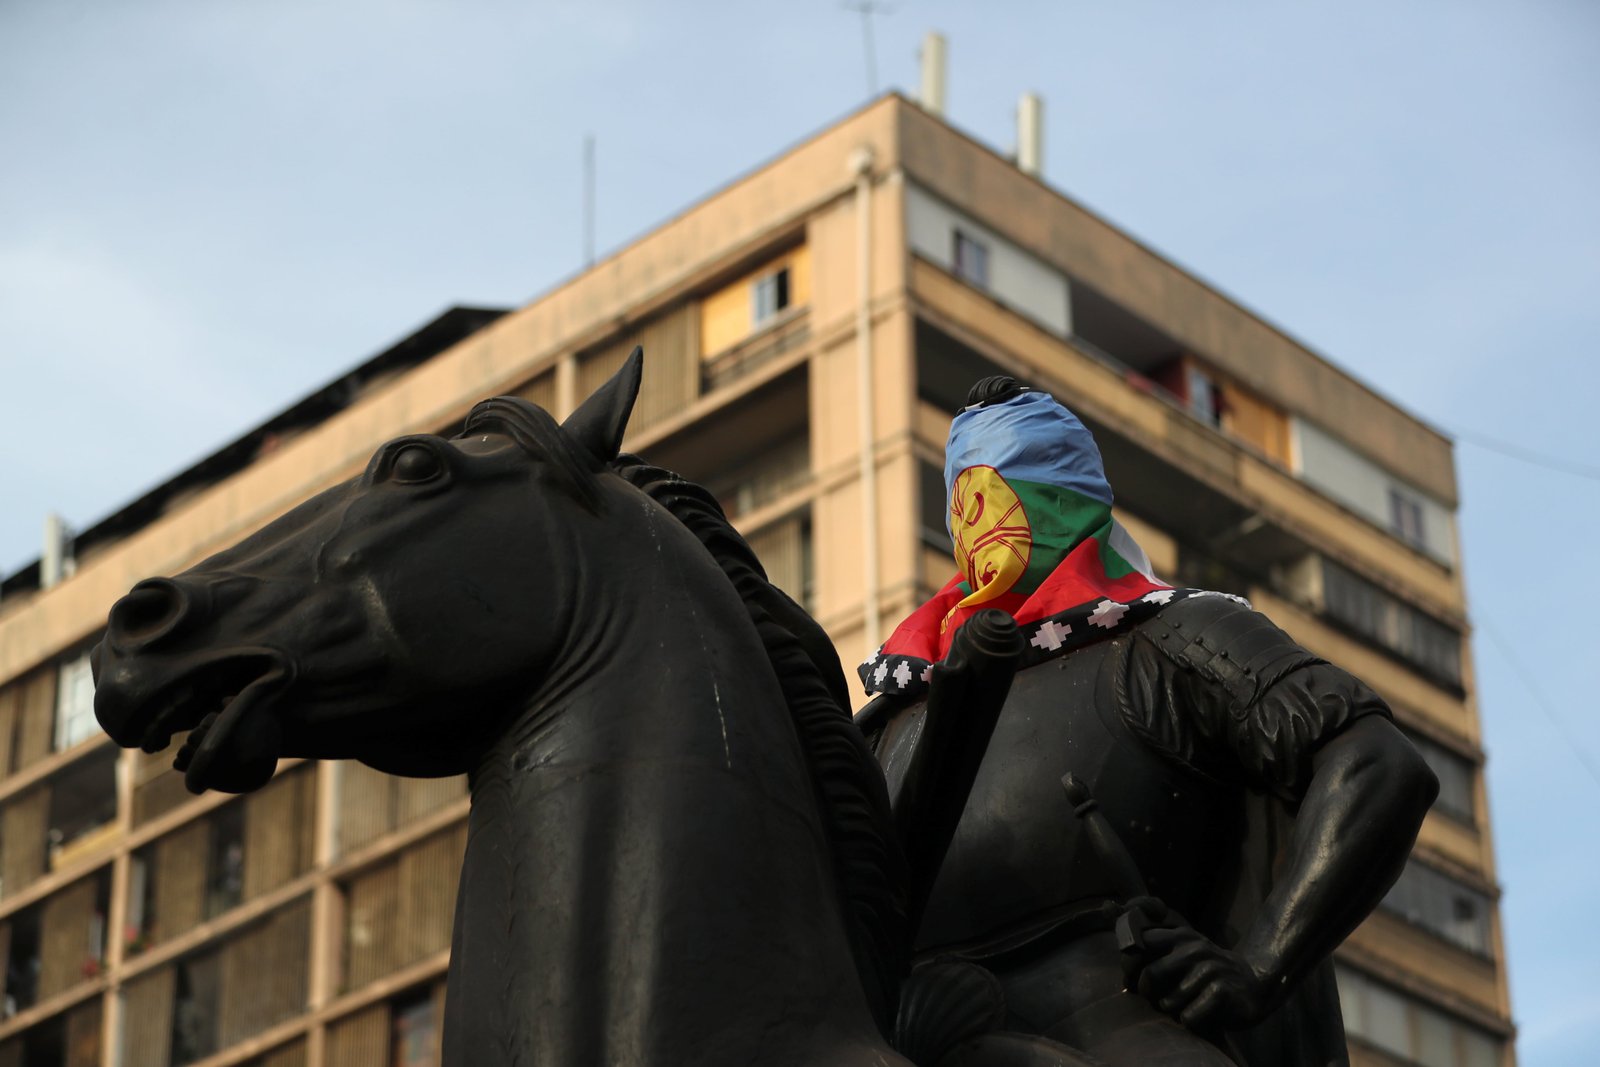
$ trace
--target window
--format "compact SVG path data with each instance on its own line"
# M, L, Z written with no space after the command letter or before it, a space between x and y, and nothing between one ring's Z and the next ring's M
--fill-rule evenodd
M303 1039L283 1044L262 1055L243 1062L237 1067L303 1067L308 1061L307 1042ZM340 1062L332 1059L325 1059L324 1063L335 1063Z
M438 1062L440 1052L438 1011L432 990L425 989L395 1000L392 1004L391 1067L431 1067Z
M1489 897L1432 868L1412 859L1382 902L1382 908L1458 947L1482 956L1489 955Z
M467 796L466 776L430 779L401 777L384 773L353 761L343 761L338 766L338 842L341 855L346 855L387 833Z
M208 918L220 915L239 904L243 895L245 805L238 801L218 809L210 820L212 829L206 871L206 902L205 913Z
M786 593L808 611L814 609L814 570L812 536L809 511L765 526L747 537L748 544L760 560L772 584Z
M5 964L3 1009L0 1013L0 1018L8 1019L36 1003L41 963L39 941L39 908L30 907L16 914L6 922L8 949Z
M110 745L77 759L50 779L46 837L48 869L58 870L107 847L115 836L117 750Z
M300 766L278 775L264 788L181 825L140 849L132 858L124 940L129 955L135 955L160 942L167 941L295 879L310 869L313 849L315 780L310 766Z
M1427 544L1424 527L1424 513L1421 501L1411 494L1395 486L1390 486L1388 492L1390 530L1413 547L1425 548Z
M411 846L394 857L356 873L342 886L345 896L344 922L343 989L357 989L396 970L449 947L454 919L456 890L466 843L466 825L458 824Z
M953 558L953 546L947 525L948 519L948 509L943 470L932 463L918 460L919 507L919 535L923 544Z
M54 666L46 665L21 678L0 687L0 728L9 733L9 753L0 753L0 773L15 773L51 755L55 733L56 690L59 672Z
M627 426L631 435L680 414L694 401L700 370L695 338L695 320L699 313L697 305L685 301L628 328L599 345L577 355L574 399L581 400L590 396L620 368L635 346L642 347L646 357L641 384ZM545 372L548 379L546 410L553 410L556 402L553 373Z
M1438 562L1450 567L1455 561L1454 527L1455 519L1451 509L1422 488L1409 483L1358 452L1347 442L1297 416L1291 420L1296 473L1313 487Z
M0 1017L7 1018L66 991L99 974L103 963L110 888L110 868L75 882L0 922L0 941L4 941L4 1001Z
M696 349L702 364L703 388L712 388L751 369L751 365L801 342L806 332L802 317L787 313L804 307L809 298L809 253L803 244L775 254L736 279L630 330L630 337L609 344L620 352L617 363L637 339L649 357L635 423L676 415L693 395L677 392L678 387L693 384ZM751 348L745 345L746 340L771 328L773 332ZM651 392L660 392L659 403L651 403ZM660 387L652 391L652 375ZM581 387L578 396L589 395Z
M757 279L752 286L752 326L758 328L791 305L790 269L786 266L778 270Z
M177 967L172 1010L172 1064L187 1064L210 1055L219 1050L218 1033L219 980L222 962L220 952L212 951L195 955L179 963Z
M1431 739L1408 731L1407 735L1439 781L1439 793L1432 810L1468 825L1475 825L1474 802L1475 763Z
M1461 638L1457 631L1391 595L1329 560L1322 559L1323 609L1326 615L1399 656L1435 680L1459 688L1461 684Z
M978 287L987 288L990 283L989 250L986 245L958 228L954 231L953 268L955 274L968 283Z
M177 734L168 748L155 753L133 752L133 786L132 809L133 826L139 827L196 799L187 789L184 783L184 775L173 767L173 754L187 737L186 733Z
M1214 427L1220 427L1224 405L1222 389L1211 377L1198 367L1191 364L1186 367L1185 380L1185 393L1189 410L1202 421Z
M759 458L718 476L705 480L706 488L714 495L728 517L732 520L760 509L806 484L811 477L809 436L804 431L761 450Z
M1350 1037L1422 1067L1498 1067L1501 1061L1500 1040L1485 1030L1447 1014L1349 968L1336 965L1336 974L1346 1033Z
M62 663L59 670L55 716L54 750L62 751L98 733L100 728L94 714L94 685L88 652L83 653Z
M283 1022L306 1009L311 907L309 896L286 905L260 921L179 960L142 973L124 985L125 1010L121 1041L122 1063L183 1065L208 1057Z
M0 1065L23 1067L87 1067L100 1064L100 1048L101 1000L95 997L34 1026L0 1044Z
M917 394L919 399L934 406L950 417L958 413L966 406L969 391L974 384L985 377L1007 373L1008 369L921 320L915 323ZM942 528L944 524L942 518L938 525Z
M552 370L547 370L535 376L530 380L511 392L515 395L532 403L553 414L557 406L556 373Z

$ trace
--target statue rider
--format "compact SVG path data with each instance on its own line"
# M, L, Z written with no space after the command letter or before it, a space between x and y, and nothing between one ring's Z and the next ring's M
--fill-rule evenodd
M1330 954L1398 878L1438 783L1394 724L1386 704L1360 680L1312 655L1236 596L1167 586L1111 512L1112 496L1095 441L1080 421L1049 395L1000 376L980 381L951 425L945 469L950 531L960 574L900 625L860 672L869 692L880 695L859 718L894 786L897 764L913 743L930 672L965 619L987 607L1013 615L1029 644L928 903L916 941L919 960L960 960L989 970L1004 991L1006 1028L1059 1041L1110 1066L1170 1064L1276 1067L1347 1062ZM1069 773L1092 795L1127 863L1116 863L1061 786Z

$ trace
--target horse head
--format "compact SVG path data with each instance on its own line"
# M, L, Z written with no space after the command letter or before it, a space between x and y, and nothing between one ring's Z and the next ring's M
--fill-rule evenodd
M465 773L510 712L514 698L538 684L571 634L573 604L598 567L581 556L612 496L634 491L600 472L616 456L640 380L641 355L637 348L616 376L559 426L541 408L507 396L479 403L455 438L410 434L382 445L360 476L317 495L235 545L178 575L142 581L112 607L104 638L94 651L97 718L117 743L158 752L180 731L191 731L175 761L191 790L249 791L266 783L280 757L355 758L385 771L426 777Z

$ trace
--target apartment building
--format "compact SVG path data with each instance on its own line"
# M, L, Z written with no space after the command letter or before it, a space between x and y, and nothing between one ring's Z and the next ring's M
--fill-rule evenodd
M284 761L269 787L248 797L188 796L164 755L118 751L96 728L86 656L113 601L141 577L178 572L362 468L376 444L403 433L451 431L477 399L509 392L564 415L641 343L648 365L626 447L711 486L781 584L826 626L848 667L954 572L943 518L942 449L950 417L976 378L1003 371L1055 392L1098 434L1123 521L1169 581L1243 593L1311 649L1371 682L1439 775L1442 791L1399 885L1338 953L1340 989L1355 1064L1512 1067L1515 1058L1456 521L1457 490L1451 441L1147 247L908 100L890 94L747 175L521 310L455 309L0 584L0 1067L223 1065L375 1067L434 1063L467 798L463 780L395 780L354 764Z

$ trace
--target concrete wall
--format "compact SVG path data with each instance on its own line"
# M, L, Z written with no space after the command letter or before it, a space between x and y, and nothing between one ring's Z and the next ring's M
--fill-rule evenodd
M1159 327L1198 355L1291 412L1314 413L1323 424L1360 427L1359 447L1371 458L1451 507L1457 501L1451 441L1252 313L1091 212L1032 177L1022 174L1012 163L910 104L897 109L901 155L908 178L960 213L973 216L1032 255Z
M371 394L227 480L175 506L155 522L83 562L77 574L50 589L0 607L0 680L15 677L103 627L109 606L141 578L175 573L245 536L314 493L360 471L376 446L401 433L430 432L464 415L474 401L519 387L538 371L610 337L619 328L649 317L687 292L708 289L748 267L752 244L775 242L804 228L806 218L852 189L851 155L862 146L872 149L880 175L897 167L895 112L905 103L887 97L735 182L589 270ZM899 264L899 209L894 206L892 228L877 241Z
M1392 475L1339 440L1305 419L1295 418L1291 423L1297 472L1307 482L1386 529L1391 528L1390 490L1401 492L1418 503L1422 512L1422 542L1417 547L1439 561L1453 566L1455 562L1455 520L1451 510L1416 487Z
M906 223L908 240L912 251L945 269L954 270L953 253L956 230L985 244L989 254L989 293L1003 303L1061 337L1071 334L1070 291L1066 276L992 230L913 185L908 185L906 196Z

